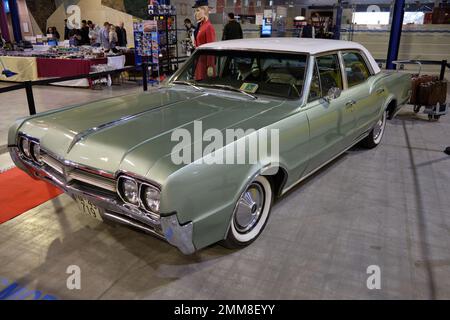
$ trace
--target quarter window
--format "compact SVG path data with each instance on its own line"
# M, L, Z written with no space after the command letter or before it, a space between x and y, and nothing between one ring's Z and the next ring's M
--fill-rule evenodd
M337 87L343 90L342 81L342 77L340 69L338 55L336 54L332 54L330 55L320 56L316 58L317 66L319 74L321 87L322 97L327 96L328 92L331 88Z
M314 61L314 66L312 80L311 82L309 94L308 101L312 101L322 97L321 90L320 79L316 61L315 63Z
M349 88L357 85L365 81L370 75L370 73L364 60L361 55L355 52L343 52L342 54L348 86Z

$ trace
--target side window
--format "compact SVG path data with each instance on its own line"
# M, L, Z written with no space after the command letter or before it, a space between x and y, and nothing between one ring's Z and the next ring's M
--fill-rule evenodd
M310 88L308 99L308 101L313 101L321 97L322 97L321 90L320 79L316 61L315 63L314 61L314 66L312 78Z
M326 96L331 88L335 87L343 89L342 81L342 77L339 64L339 59L337 54L328 55L317 57L316 58L320 79L321 88L322 96Z
M370 73L364 60L360 54L355 52L343 52L342 55L344 63L345 71L349 88L359 84L365 81L370 75Z

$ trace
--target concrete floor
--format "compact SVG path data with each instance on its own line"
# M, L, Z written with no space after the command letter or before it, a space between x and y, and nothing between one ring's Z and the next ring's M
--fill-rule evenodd
M445 116L438 122L428 122L424 116L412 113L411 108L407 108L388 124L382 144L377 149L367 150L355 147L296 188L274 205L268 225L261 237L250 246L241 250L232 251L214 245L192 256L185 256L166 243L125 227L103 224L79 214L75 203L63 195L36 208L0 226L0 290L14 282L30 290L38 290L62 299L331 299L450 299L450 199L448 192L450 177L450 157L442 152L450 143L450 116ZM66 270L71 264L81 267L81 290L69 290L66 285L67 277ZM369 290L365 284L369 275L365 272L371 264L381 268L381 290ZM6 167L9 160L2 156L0 163Z

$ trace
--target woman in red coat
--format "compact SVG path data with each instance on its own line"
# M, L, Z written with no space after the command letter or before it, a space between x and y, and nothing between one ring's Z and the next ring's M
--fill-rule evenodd
M193 8L195 8L195 17L197 21L198 25L198 30L196 34L195 41L195 46L198 47L204 44L216 41L215 29L214 28L209 20L209 10L208 1L202 0L197 0ZM200 81L208 77L213 77L215 74L215 57L202 55L198 60L195 72L195 80Z

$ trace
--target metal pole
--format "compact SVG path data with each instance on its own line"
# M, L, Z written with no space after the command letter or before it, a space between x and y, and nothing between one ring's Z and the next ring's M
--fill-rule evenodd
M27 98L28 105L29 109L29 113L30 115L34 115L36 114L36 110L34 98L32 89L32 85L31 81L26 81L25 83L25 87Z
M442 60L441 65L440 75L440 79L441 81L444 80L445 76L445 73L447 65L447 60Z
M393 15L391 26L390 37L386 65L386 69L390 69L394 70L397 66L391 62L398 60L398 54L401 36L403 21L405 4L405 0L395 0Z
M142 63L142 67L143 81L143 89L144 91L148 91L148 66L146 62Z
M20 21L18 8L17 4L17 0L8 0L9 5L10 9L10 13L12 22L13 31L15 42L18 43L22 40L22 36L21 27Z
M336 15L335 28L333 38L337 40L341 39L340 38L341 25L343 8L342 7L342 0L338 0L338 6L336 11Z

